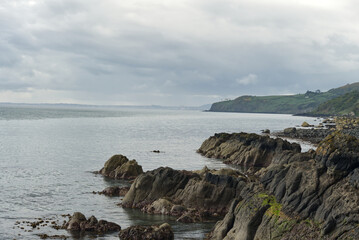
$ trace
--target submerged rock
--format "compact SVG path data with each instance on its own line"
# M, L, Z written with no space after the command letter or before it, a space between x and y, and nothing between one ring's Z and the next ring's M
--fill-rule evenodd
M129 191L129 187L119 187L115 186L113 187L108 187L103 190L104 191L98 192L92 192L95 194L102 194L106 196L114 197L125 196L128 191Z
M108 222L104 220L97 220L96 217L92 216L88 219L81 213L80 212L76 212L71 216L69 221L64 223L63 228L68 230L75 231L84 231L102 233L117 231L121 230L121 227L117 224L112 222Z
M152 239L161 240L172 240L174 239L174 235L171 226L167 223L165 223L159 226L132 226L123 230L121 230L119 234L119 238L122 240L154 240Z
M138 164L136 160L131 160L130 162L126 156L120 155L114 155L108 160L106 162L104 166L99 172L101 174L107 177L113 178L116 179L134 179L139 175L143 173L142 167Z

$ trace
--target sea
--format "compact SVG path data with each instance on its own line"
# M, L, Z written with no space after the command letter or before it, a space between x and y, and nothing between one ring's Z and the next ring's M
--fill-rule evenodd
M92 194L111 186L128 186L129 182L118 180L111 180L92 173L102 168L106 160L115 154L122 154L131 159L136 159L146 172L162 166L167 166L175 169L198 170L205 166L216 169L226 167L219 159L208 159L196 153L203 141L216 133L251 132L260 134L263 129L274 131L298 125L305 121L314 125L319 120L315 118L276 114L222 113L188 110L169 110L161 109L93 107L87 106L36 106L0 105L0 239L40 239L39 234L56 235L64 235L71 239L118 239L117 233L102 235L75 234L64 230L57 230L47 226L33 228L26 223L46 219L61 223L65 217L61 215L81 212L87 217L93 215L100 219L116 222L123 229L133 225L152 225L167 222L172 226L176 239L202 239L213 227L215 222L189 224L176 222L174 217L158 215L149 215L134 209L125 209L117 205L123 198ZM301 142L303 152L314 146ZM161 150L154 154L153 150Z

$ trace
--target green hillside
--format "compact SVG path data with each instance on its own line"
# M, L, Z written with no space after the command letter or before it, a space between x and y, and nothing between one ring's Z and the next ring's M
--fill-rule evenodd
M274 113L297 114L308 113L313 111L321 104L339 96L355 90L359 90L359 81L358 83L348 84L338 88L332 89L327 92L322 92L318 91L314 92L308 91L304 94L269 96L242 96L232 100L219 102L212 104L210 111L221 112L238 112L261 113Z
M334 115L338 116L343 115L352 115L359 116L359 91L352 91L354 92L347 93L344 95L337 97L326 102L320 105L319 105L317 109L310 113L312 115Z
M348 84L341 87L332 89L327 92L332 93L336 95L343 95L350 92L355 91L359 91L359 82L355 82L357 83Z

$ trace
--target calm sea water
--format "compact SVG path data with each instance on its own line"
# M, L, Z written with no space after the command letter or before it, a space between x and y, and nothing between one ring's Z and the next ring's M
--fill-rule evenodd
M92 194L92 191L100 191L109 186L116 185L127 185L122 181L112 181L91 173L90 171L99 170L107 159L115 154L124 154L130 159L136 159L143 167L145 171L163 166L190 170L201 169L206 165L211 168L226 167L218 160L204 158L195 152L206 138L218 132L238 132L242 131L260 133L261 129L277 130L300 124L304 121L315 123L313 118L284 115L225 113L213 113L193 111L126 109L26 107L0 107L0 186L0 239L39 239L39 233L72 235L64 230L55 231L49 228L25 232L31 228L20 229L14 225L16 221L32 221L40 217L57 217L61 214L71 214L78 210L88 217L94 214L97 218L116 222L123 228L133 225L161 224L168 221L173 227L176 239L200 239L212 228L214 223L196 224L177 223L173 218L166 216L156 216L144 214L137 210L130 210L115 206L121 199ZM98 237L96 239L117 239L117 233ZM94 236L85 236L80 239L93 239ZM160 154L152 153L151 150L161 150Z

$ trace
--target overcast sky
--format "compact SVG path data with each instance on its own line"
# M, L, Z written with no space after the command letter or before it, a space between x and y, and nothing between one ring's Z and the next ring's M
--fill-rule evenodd
M359 65L359 5L357 1L341 0L183 0L132 0L128 1L106 0L2 0L0 6L0 102L113 104L160 105L200 105L243 95L260 95L302 93L308 90L325 90L358 81Z

